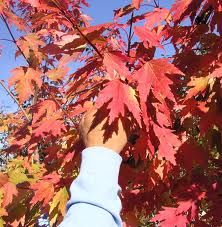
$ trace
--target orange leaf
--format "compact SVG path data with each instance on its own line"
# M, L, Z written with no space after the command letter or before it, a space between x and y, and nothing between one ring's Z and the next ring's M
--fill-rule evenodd
M9 86L15 85L16 92L18 93L18 98L20 103L22 103L28 99L32 95L34 95L35 88L35 84L36 85L40 88L42 84L41 75L41 73L31 68L19 67L21 68L16 68L13 70L12 71L12 76L9 80Z
M33 113L33 118L32 123L34 124L38 121L42 119L44 117L49 117L55 115L55 113L59 108L58 104L54 101L49 99L38 103L33 109L34 115Z
M192 78L192 80L188 83L188 87L189 86L193 88L190 88L186 96L185 101L191 98L196 96L198 94L203 92L207 87L209 81L209 77L200 77L198 78Z
M57 81L63 79L66 74L68 73L69 69L68 67L62 67L54 69L48 71L47 74L47 75L49 78L50 79L54 81Z
M48 205L49 202L52 198L54 194L54 187L52 183L47 181L40 181L40 182L33 184L30 188L34 190L34 196L31 201L31 204L35 205L37 203L42 201L44 206Z
M4 208L5 207L11 203L13 199L14 194L15 196L19 194L18 193L16 186L13 183L9 182L8 182L3 186L4 194L3 200L2 204Z

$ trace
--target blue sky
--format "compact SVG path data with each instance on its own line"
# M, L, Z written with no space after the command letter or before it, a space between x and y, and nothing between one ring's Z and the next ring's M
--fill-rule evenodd
M113 16L113 10L121 7L130 3L130 0L88 0L90 7L84 11L87 15L91 16L93 20L92 23L93 25L96 24L108 22L112 20ZM5 80L7 85L7 79L10 75L10 70L16 67L22 65L26 65L22 58L15 59L14 55L15 53L15 49L14 44L6 41L0 41L0 45L4 47L0 58L0 80ZM7 111L13 111L17 110L17 106L13 102L2 87L0 87L0 109L7 107ZM0 21L0 39L11 39L2 21ZM172 4L173 0L160 0L161 6L164 7L168 7ZM18 32L14 31L15 36L18 37ZM150 1L152 4L152 0Z

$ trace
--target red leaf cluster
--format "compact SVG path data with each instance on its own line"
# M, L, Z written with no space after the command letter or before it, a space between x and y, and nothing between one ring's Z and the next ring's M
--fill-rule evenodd
M16 49L15 57L22 57L24 61L22 65L12 70L8 88L1 80L2 85L19 107L15 113L1 113L0 130L3 146L0 147L3 160L0 177L0 223L6 223L10 226L34 226L41 213L48 213L51 225L58 223L62 220L66 203L68 199L68 189L73 179L78 175L81 153L84 147L78 129L82 114L94 105L98 108L98 121L108 115L108 126L104 136L110 135L115 130L113 126L116 120L121 117L126 127L133 125L131 143L122 151L123 163L120 174L121 196L123 204L122 216L126 226L137 225L145 221L151 223L155 222L162 226L221 226L221 209L222 123L222 57L221 52L222 44L222 2L213 0L175 0L173 4L166 9L164 1L151 0L147 1L133 0L131 4L116 10L114 14L114 22L91 26L89 17L84 13L84 7L89 6L85 0L74 1L68 0L28 0L16 1L3 0L0 4L1 20L8 30ZM20 38L13 35L14 27L20 30Z

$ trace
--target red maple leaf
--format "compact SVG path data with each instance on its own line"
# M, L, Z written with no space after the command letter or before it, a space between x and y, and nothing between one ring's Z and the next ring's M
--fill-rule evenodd
M200 146L193 140L189 141L186 141L180 148L176 156L177 158L177 162L179 162L181 166L187 170L187 171L191 171L194 165L197 164L201 165L202 166L206 166L208 161L208 156L205 150Z
M55 115L55 113L59 108L58 104L54 101L49 99L38 103L38 104L33 107L33 113L34 111L32 123L34 124L38 121L42 119L44 117L49 117Z
M167 61L169 60L163 59L159 59L157 60L153 60L149 61L142 66L135 74L134 77L135 79L138 83L138 90L140 95L140 99L144 102L146 102L146 101L151 89L152 89L153 93L157 99L158 98L160 102L161 101L167 97L169 99L173 101L175 101L175 99L170 87L173 83L173 81L166 75L169 74L184 74L172 64Z
M159 212L155 217L150 220L157 223L157 221L161 223L161 226L168 227L172 227L176 226L179 227L183 227L187 225L188 221L186 216L184 215L177 215L176 210L177 212L177 208L169 207L161 207L164 209L160 211Z
M193 1L194 0L176 0L176 1L173 5L171 9L171 11L173 15L173 20L176 22L180 21L183 15L189 6Z
M155 8L153 11L145 14L144 17L146 19L145 26L146 27L151 29L152 28L156 25L161 23L163 20L167 18L169 14L169 10L165 8Z
M46 118L39 123L34 124L33 127L33 132L36 137L45 137L50 136L54 137L58 136L62 134L62 132L66 131L66 128L64 124L64 121L61 120L56 118L57 117L53 117L49 118Z
M132 0L132 5L138 10L140 8L140 4L145 0Z
M138 36L140 40L144 42L148 42L149 43L148 47L156 47L163 48L160 43L160 37L154 30L152 31L147 28L143 26L136 26L135 28L134 26L134 31L137 36ZM146 43L145 44L146 46Z
M104 66L105 66L108 73L111 77L113 79L117 77L116 73L117 74L122 78L124 79L127 78L130 73L128 68L126 67L126 63L129 62L129 59L125 56L119 52L115 52L113 53L106 53L104 56L104 61L103 59Z
M180 145L181 143L179 139L172 131L168 129L163 127L159 127L158 125L154 124L153 127L155 133L158 138L159 142L158 153L158 155L160 158L164 158L169 161L174 165L176 165L176 157L175 159L176 150Z
M138 124L141 124L141 120L139 103L138 103L134 89L128 85L124 84L120 80L116 79L117 80L110 81L102 91L100 92L96 102L98 108L102 107L105 103L109 102L108 107L109 111L110 109L109 116L109 124L111 124L116 118L120 116L120 114L125 117L125 106L127 107L129 111L133 114L134 118L137 120Z
M136 144L133 146L134 160L137 162L139 159L144 160L149 156L152 157L154 155L155 149L150 139L150 135L144 131L141 130L139 134L140 134L139 138L136 140Z
M183 214L188 211L189 211L189 215L186 217L190 219L190 221L191 221L196 218L197 213L198 214L196 201L195 201L191 199L190 200L182 201L181 200L178 204L180 205L177 208L176 213L179 215Z
M222 77L222 64L219 64L215 70L209 75L209 77L214 78L216 77L217 78L221 79Z

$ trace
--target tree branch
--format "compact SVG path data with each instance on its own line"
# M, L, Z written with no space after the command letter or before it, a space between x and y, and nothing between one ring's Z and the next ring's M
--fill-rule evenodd
M134 12L132 12L130 22L130 29L128 39L128 43L127 56L130 57L131 42L132 38L132 30L133 22Z
M0 15L0 16L3 21L4 22L11 37L13 41L22 55L28 64L30 68L31 66L31 64L21 49L18 45L14 36L5 18L3 14ZM67 117L68 115L65 111L64 109L55 97L48 91L48 87L43 83L43 87L49 92L49 96L51 96L51 97L57 104L62 110L65 114ZM17 100L16 99L12 98L17 101L15 102L20 106ZM27 119L27 114L25 115L26 117ZM73 120L71 119L70 119L71 121Z
M88 36L85 36L77 25L73 22L72 17L71 17L69 12L66 12L62 9L56 4L56 6L67 20L72 24L73 29L78 31L78 32L81 36L81 37L85 39L85 40L94 50L100 57L101 58L103 58L102 54L100 52L96 46L86 37Z
M6 41L14 43L14 41L13 40L1 38L0 41Z
M0 80L0 83L1 85L11 97L16 103L20 109L23 113L28 122L30 122L29 116L28 115L22 106L21 106L16 98L11 92L4 84L3 81Z
M8 23L5 18L3 14L1 14L1 18L5 24L9 33L10 33L10 35L13 41L16 45L18 49L23 56L25 58L29 65L30 65L30 64L27 59L20 47L19 47L13 34L8 24Z
M156 0L154 0L154 3L157 8L159 8L159 3L156 2Z

